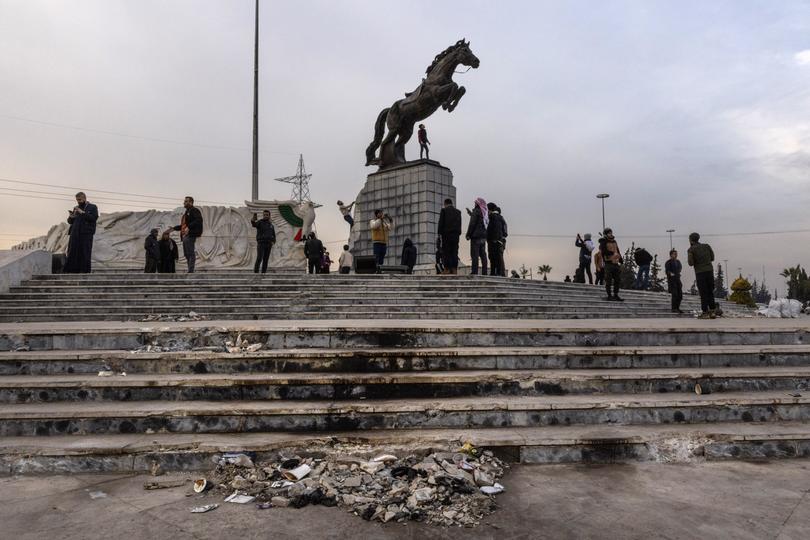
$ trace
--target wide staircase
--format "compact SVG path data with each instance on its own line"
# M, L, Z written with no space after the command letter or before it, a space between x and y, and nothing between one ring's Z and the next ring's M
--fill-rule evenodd
M334 274L310 276L283 273L259 275L245 272L203 272L195 274L147 274L109 271L84 275L69 274L36 276L0 296L0 322L80 320L141 320L151 316L186 316L191 311L210 319L486 319L588 319L630 317L672 317L668 294L622 290L624 302L607 302L603 287L519 279L475 276L339 275ZM699 309L699 298L686 295L682 308L686 312ZM727 313L740 313L740 309L727 303L722 304Z
M211 468L211 457L223 451L255 451L261 455L283 447L311 447L328 441L373 443L389 449L455 447L465 440L525 463L608 462L635 459L673 461L700 459L810 457L810 344L806 343L810 326L803 320L730 319L714 321L687 319L517 320L386 320L382 317L357 320L200 321L183 323L59 322L0 325L0 470L4 474L64 471L146 471L157 461L165 470ZM74 318L80 318L97 297L89 293L76 304ZM531 294L534 285L513 285ZM117 304L123 309L133 302L120 298ZM246 344L263 346L249 353ZM231 352L239 339L242 351ZM301 282L316 287L315 279Z

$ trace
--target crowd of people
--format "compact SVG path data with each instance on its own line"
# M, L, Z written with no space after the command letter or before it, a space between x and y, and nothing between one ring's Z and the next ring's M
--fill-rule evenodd
M469 219L465 237L469 244L472 275L506 276L504 256L508 234L507 224L498 205L479 197L475 199L472 210L466 209ZM178 230L188 273L194 273L196 260L196 242L203 232L203 217L190 195L183 202L184 211L180 223L162 232L154 227L144 241L145 262L144 273L174 273L179 255L177 244L170 234ZM605 228L596 245L590 233L576 236L575 245L579 250L578 264L573 281L601 285L606 288L606 300L620 302L621 272L624 261L618 242L611 228ZM69 240L64 273L90 273L93 241L99 215L97 206L87 201L86 193L80 192L75 195L76 205L68 212ZM437 229L435 269L438 274L458 274L462 214L447 197L440 212ZM708 244L700 242L700 234L693 233L689 235L688 265L694 267L696 284L701 300L702 318L714 318L722 313L714 298L714 252ZM264 210L261 219L254 213L250 224L256 229L257 256L254 266L254 273L266 273L271 252L277 238L269 210ZM382 210L374 210L374 217L369 224L373 254L378 272L383 268L394 220ZM303 244L309 274L329 274L332 262L330 255L315 232L309 232ZM664 267L673 313L682 313L680 308L683 297L682 266L677 250L672 249ZM645 248L634 249L633 257L637 267L633 288L643 290L650 288L650 269L654 258ZM410 238L405 238L400 260L407 273L412 273L418 258L417 247ZM354 258L347 243L338 260L339 273L348 274L353 270ZM350 228L355 224L351 212L354 202L347 205L338 200L339 208ZM512 270L512 278L518 274Z
M621 272L624 261L619 245L611 228L606 228L601 235L597 246L593 243L591 234L576 235L575 246L579 248L579 262L573 282L584 283L586 274L589 284L593 284L591 265L593 263L596 278L595 284L605 286L608 301L624 301L619 295L621 284ZM697 232L689 235L688 264L694 268L696 285L701 299L701 318L714 318L723 314L714 297L714 252L708 244L700 242L700 236ZM671 312L680 314L683 297L683 286L681 278L682 264L678 257L678 251L672 248L664 266L668 290L671 296ZM638 290L648 290L650 286L650 271L654 258L645 248L639 247L633 251L633 259L637 268L632 288ZM564 281L571 282L570 276L566 276Z

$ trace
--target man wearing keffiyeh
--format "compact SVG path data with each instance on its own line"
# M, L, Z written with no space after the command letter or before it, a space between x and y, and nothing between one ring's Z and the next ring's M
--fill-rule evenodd
M489 221L489 216L486 203L483 198L476 198L474 209L470 214L470 220L465 238L470 241L471 267L471 275L477 275L480 261L483 275L487 275L487 267L488 263L486 250L487 228Z

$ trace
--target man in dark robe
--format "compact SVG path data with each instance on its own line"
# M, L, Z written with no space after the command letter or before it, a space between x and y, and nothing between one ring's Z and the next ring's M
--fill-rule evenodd
M444 200L444 206L441 210L439 218L438 229L438 234L441 239L442 252L444 259L444 274L457 274L459 262L458 260L459 238L461 234L462 220L460 211L453 206L453 202L450 198Z
M163 232L161 240L159 241L160 253L160 258L159 273L176 273L176 262L179 256L177 244L170 236L172 230L168 230Z
M158 269L160 258L160 248L158 238L158 229L154 227L146 238L144 243L145 255L145 266L144 273L156 273Z
M96 225L98 218L98 210L96 205L87 202L85 192L78 192L75 197L78 204L69 212L67 221L70 225L69 232L69 239L64 273L90 273L93 239L96 229Z

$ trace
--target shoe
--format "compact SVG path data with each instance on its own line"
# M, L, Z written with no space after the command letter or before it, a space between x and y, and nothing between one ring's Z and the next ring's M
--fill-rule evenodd
M722 309L718 307L717 309L716 307L715 314L718 318L719 317L723 316L724 313Z
M717 317L715 310L710 310L709 314L709 318L712 319L716 319Z
M607 301L612 301L614 300L613 296L609 295L605 298L603 298Z
M620 296L614 296L614 301L623 302L624 300L625 299L618 297Z
M696 318L701 319L709 319L710 317L709 313L707 312L703 312Z
M681 310L677 309L671 309L672 314L673 313L680 314L681 312Z

